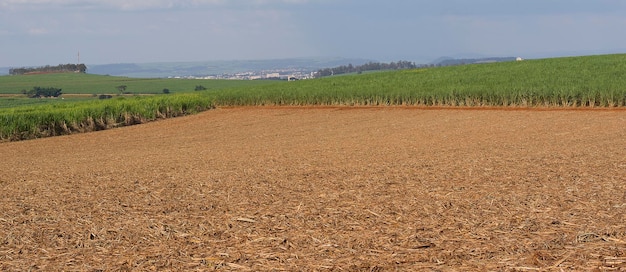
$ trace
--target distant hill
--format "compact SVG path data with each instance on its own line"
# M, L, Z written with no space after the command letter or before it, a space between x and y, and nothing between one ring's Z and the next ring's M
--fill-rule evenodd
M459 59L459 58L442 57L437 59L430 64L437 66L449 66L469 64L489 63L500 62L515 61L517 57L496 57L474 58L463 58Z
M203 76L242 73L254 71L293 70L313 72L323 68L332 67L351 64L356 65L364 64L372 60L364 59L334 58L295 58L293 59L257 60L217 61L189 62L138 63L102 64L104 65L88 65L88 73L93 74L134 77L160 77L193 76Z
M252 72L273 71L284 71L317 72L323 69L350 65L357 66L364 65L368 63L377 63L377 60L354 58L294 58L288 59L254 60L212 61L184 62L127 63L107 64L87 65L87 73L91 74L102 75L120 76L140 78L158 78L195 76L196 77ZM451 66L469 64L514 61L516 57L489 57L467 58L440 57L428 64L416 64L420 66ZM7 67L0 67L0 75L8 75L11 68Z

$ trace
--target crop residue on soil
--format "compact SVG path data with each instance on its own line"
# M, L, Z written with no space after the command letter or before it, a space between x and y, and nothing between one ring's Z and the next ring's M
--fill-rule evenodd
M51 270L291 270L377 271L384 270L493 270L516 271L549 270L626 270L626 113L622 111L482 111L369 108L346 110L327 108L250 108L219 109L191 116L99 132L0 144L0 271Z

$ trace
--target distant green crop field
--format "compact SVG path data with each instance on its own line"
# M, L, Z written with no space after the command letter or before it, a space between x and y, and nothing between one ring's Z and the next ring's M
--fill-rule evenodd
M48 87L61 88L64 94L119 94L117 86L126 85L126 92L137 94L161 94L164 89L169 89L172 93L187 92L192 92L198 84L207 88L207 90L216 90L226 88L269 84L272 82L266 81L228 80L177 79L169 78L133 78L76 73L60 73L58 74L45 74L10 76L0 76L0 94L20 94L22 90L29 90L36 86L41 87Z
M228 89L214 94L216 105L264 105L268 104L283 105L421 105L462 106L512 106L609 107L626 106L626 55L604 55L596 56L574 57L459 66L383 72L359 75L350 75L295 82L278 85L256 86Z
M10 108L31 105L42 105L46 104L67 103L71 103L79 101L90 100L95 99L91 96L81 97L75 97L59 99L60 98L48 99L43 98L41 99L37 99L29 98L22 96L12 96L10 97L0 97L0 109L5 108Z
M18 94L20 89L35 86L62 88L65 94L115 94L117 85L128 85L127 91L137 94L159 94L165 88L171 89L173 94L121 96L101 101L86 96L80 97L70 96L66 99L31 99L18 97L0 97L0 140L17 140L95 130L187 114L222 106L273 105L389 105L502 107L626 107L626 54L562 58L409 70L382 72L358 75L349 75L291 82L165 79L137 79L79 74L66 74L0 77L0 93ZM204 85L209 91L193 91L196 85Z

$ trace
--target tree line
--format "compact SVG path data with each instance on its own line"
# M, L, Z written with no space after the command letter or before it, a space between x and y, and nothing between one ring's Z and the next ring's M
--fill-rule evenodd
M12 68L8 71L10 75L20 75L36 73L57 73L76 72L85 73L87 69L86 64L58 64L60 65L54 66L47 65L40 67L32 67Z
M22 89L22 93L26 95L27 97L32 98L53 97L58 97L62 95L62 89L58 88L50 87L35 87L29 91L23 90Z
M366 71L389 70L410 69L419 68L414 62L404 61L399 61L397 62L385 63L371 62L361 65L354 66L353 64L338 66L339 67L321 69L317 71L314 75L316 78L328 76L344 74L351 73L360 73Z

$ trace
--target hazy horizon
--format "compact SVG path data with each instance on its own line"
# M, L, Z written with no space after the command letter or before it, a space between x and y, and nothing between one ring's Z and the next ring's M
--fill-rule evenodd
M619 53L626 53L626 16L626 2L615 0L588 1L584 0L519 1L507 0L446 1L414 0L377 1L369 0L137 0L5 0L0 3L0 67L19 67L75 63L80 51L80 62L93 65L103 64L253 60L332 57L370 59L385 62L401 60L428 63L440 57L511 57L538 58Z

